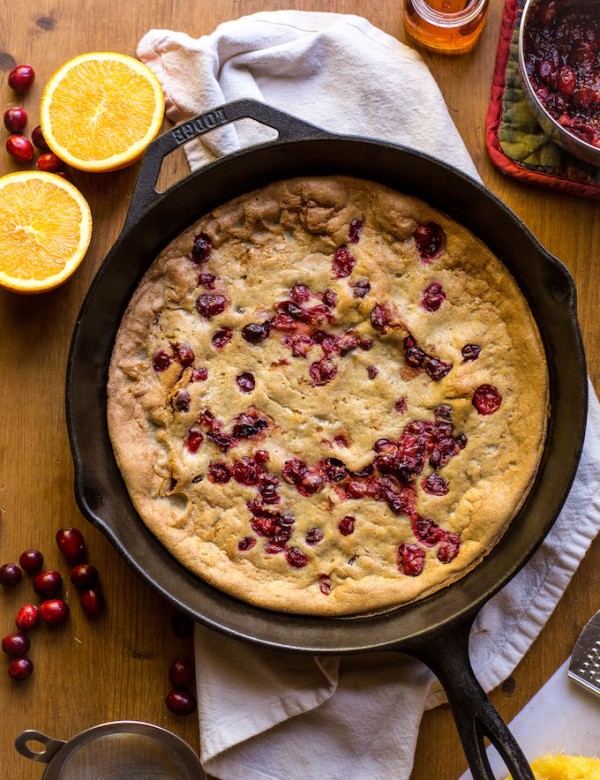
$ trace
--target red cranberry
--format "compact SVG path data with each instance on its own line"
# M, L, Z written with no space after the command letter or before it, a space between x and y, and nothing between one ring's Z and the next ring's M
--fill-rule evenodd
M165 350L161 349L155 353L152 359L152 365L154 370L158 373L165 371L170 365L172 361L171 355Z
M395 401L394 406L395 411L402 414L407 411L407 403L406 398L402 396Z
M334 308L337 304L337 294L332 290L327 289L320 293L319 292L319 296L325 305L330 308Z
M215 287L216 276L207 272L201 272L198 276L198 285L207 288L205 289L213 290Z
M352 283L351 286L353 290L353 297L361 299L365 297L369 292L371 288L370 283L366 280L358 280Z
M463 362L473 361L479 358L481 348L478 344L467 344L462 348L461 353L463 357Z
M29 64L23 64L15 67L9 72L8 79L9 86L15 91L19 93L25 92L30 88L34 81L35 75L34 69Z
M270 331L270 325L268 321L261 324L259 323L251 323L245 326L242 330L242 335L245 340L251 343L257 343L268 338Z
M483 384L476 389L472 399L472 403L480 415L489 415L498 411L502 402L502 397L496 387L488 384Z
M62 576L58 571L52 570L46 570L37 574L33 580L33 587L35 592L39 595L45 597L50 597L56 595L61 589L63 582Z
M231 473L227 464L220 462L210 462L208 469L208 480L214 484L226 484L231 478Z
M282 476L285 481L291 484L297 484L302 479L308 468L307 464L297 458L293 458L284 462L284 465L282 471Z
M320 529L316 528L311 528L306 534L305 539L306 543L313 546L321 542L323 538L323 533Z
M356 518L351 515L347 515L341 519L338 523L338 528L340 532L343 536L347 536L352 534L355 529Z
M213 293L203 293L198 298L195 305L198 312L207 319L211 319L224 311L229 302L225 296Z
M12 133L21 134L27 123L27 115L26 110L19 106L15 106L7 109L4 114L4 124L7 130Z
M208 377L208 370L204 367L199 368L193 368L190 378L190 382L206 381Z
M196 709L197 703L193 695L188 691L175 689L169 692L165 699L166 706L174 714L183 716L192 714Z
M22 580L22 570L14 563L8 562L0 566L0 585L6 588L15 586Z
M398 568L405 574L409 576L417 576L421 574L424 569L425 563L425 551L417 545L411 544L400 544L397 553Z
M364 219L353 219L350 224L348 239L350 243L354 244L358 243L360 236L364 223Z
M16 616L15 621L17 628L21 631L26 631L35 627L39 621L39 612L38 607L33 604L26 604L20 608Z
M434 546L444 539L446 534L433 520L416 514L412 519L412 526L413 532L418 541L429 547Z
M298 548L294 547L286 548L285 555L286 560L291 567L296 568L302 568L307 565L309 560L307 555Z
M205 264L210 258L212 248L212 244L211 240L207 234L201 231L194 239L191 255L193 261L198 264Z
M30 647L30 642L27 636L22 633L13 633L7 635L3 638L1 643L2 651L10 657L17 658L26 655Z
M194 622L190 617L179 611L174 611L171 618L171 627L175 635L180 638L185 638L189 637L193 634L194 626Z
M331 579L329 575L321 574L318 579L319 581L319 586L320 590L323 595L330 595L332 587L332 583Z
M429 357L425 365L425 370L432 380L436 382L441 380L449 373L452 368L452 364L433 357Z
M191 396L188 390L183 389L177 391L173 397L172 403L174 410L180 413L188 413L190 410Z
M370 320L374 329L381 331L387 330L390 325L392 317L389 308L384 304L376 304L370 314Z
M25 679L32 674L34 667L33 662L27 657L23 657L12 660L8 668L8 673L11 678L17 680Z
M35 549L27 549L20 556L19 561L21 568L28 573L33 573L39 570L43 564L44 559L42 553Z
M86 556L86 547L83 535L77 528L63 528L56 532L56 540L60 551L68 561L73 563L81 561Z
M40 151L45 152L50 151L44 137L40 126L38 125L33 129L32 134L32 139L33 143Z
M413 235L421 260L428 263L441 255L445 249L446 245L446 236L442 227L438 224L434 222L429 222L417 227Z
M338 279L350 276L357 260L352 255L347 246L343 245L336 250L333 261L333 269L334 277Z
M564 65L558 73L557 88L564 96L569 96L574 92L577 81L576 72L568 65Z
M255 378L251 372L244 372L236 377L236 382L241 392L248 393L252 392L255 387Z
M223 327L216 330L212 338L212 342L213 346L217 349L223 349L231 340L233 336L233 330L229 327Z
M295 284L290 293L290 299L299 306L309 301L312 295L311 291L306 285L302 284Z
M246 551L251 549L255 546L256 542L256 538L251 536L247 536L243 538L238 542L238 550L242 551Z
M374 380L379 373L379 369L373 365L371 365L367 367L367 372L369 379Z
M419 348L414 338L410 335L404 338L403 347L406 361L408 365L414 368L421 368L427 356L423 350Z
M93 588L96 584L98 580L98 571L96 567L90 564L84 563L73 567L70 574L70 581L80 590L85 590L89 588Z
M194 678L194 665L190 659L184 657L174 660L169 669L169 679L172 685L176 688L181 688L191 684Z
M330 382L337 374L338 370L336 365L330 360L326 358L323 358L319 361L313 362L308 370L314 385L318 386L322 386Z
M20 162L28 162L32 160L34 155L34 148L32 144L28 139L21 135L14 134L9 136L6 142L6 148L11 157Z
M422 307L427 311L432 313L438 310L447 298L446 294L441 285L437 282L432 282L423 291L421 302Z
M61 599L49 599L40 603L39 614L42 620L46 623L53 626L59 625L63 623L68 619L70 612L70 608L67 602Z
M446 495L449 491L448 484L445 479L436 473L432 473L421 483L424 491L429 494L439 496Z
M47 172L56 172L61 171L64 167L63 161L50 151L41 155L40 156L37 161L37 166L39 170Z
M102 592L99 588L89 588L81 593L80 598L80 602L83 612L89 617L93 617L97 615L102 611L104 604L104 598Z
M192 428L188 432L187 436L184 442L184 446L191 454L195 454L199 449L203 441L204 436L203 436L202 432L196 429Z
M446 533L446 537L440 544L436 553L438 560L442 563L448 563L454 559L457 556L460 549L460 538L458 535L450 533Z

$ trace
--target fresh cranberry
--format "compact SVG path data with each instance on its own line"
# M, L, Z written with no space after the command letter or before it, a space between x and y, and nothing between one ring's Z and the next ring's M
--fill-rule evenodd
M321 574L318 579L319 581L319 586L320 590L323 595L330 595L332 587L332 583L330 575Z
M291 484L297 484L302 479L308 468L307 464L297 458L293 458L284 462L284 465L282 471L282 476L285 481Z
M87 553L85 541L81 532L76 528L64 528L56 532L56 541L60 551L69 562L74 563L81 562Z
M63 586L63 579L60 573L54 570L46 570L37 574L33 580L33 590L39 595L45 597L51 597L57 594Z
M425 565L425 551L417 545L404 543L398 546L397 556L398 566L400 571L409 576L418 576L423 572Z
M69 618L70 610L68 603L61 599L49 599L41 603L39 609L39 613L42 620L49 625L56 626L65 622Z
M479 358L481 348L478 344L467 344L462 348L461 353L463 357L463 362L473 361Z
M2 651L10 657L13 658L17 658L26 655L30 647L30 642L27 636L22 633L14 633L6 635L1 642Z
M332 381L337 374L338 370L336 365L330 360L326 358L322 358L321 360L313 362L309 368L309 373L315 386L322 386Z
M38 607L33 604L25 604L18 611L15 619L15 623L19 631L26 631L35 627L39 620L39 612Z
M456 437L456 442L457 446L461 449L464 449L466 446L468 441L466 436L464 433L460 434Z
M334 277L338 279L350 276L357 260L352 255L347 246L343 245L336 250L333 261L333 271Z
M188 638L193 634L194 628L194 622L189 616L177 610L172 613L171 620L171 627L174 634L180 638Z
M43 564L44 559L42 553L36 549L29 549L20 554L19 561L21 568L28 573L34 573L40 570Z
M3 119L6 128L10 133L21 134L27 123L27 113L22 107L18 106L8 108L5 112Z
M162 372L168 369L172 361L172 357L166 350L162 349L157 351L154 355L152 359L152 365L154 370L158 373Z
M256 542L256 538L252 536L247 536L243 538L238 542L238 549L241 551L246 551L251 549L255 546Z
M412 524L413 532L417 540L428 547L433 547L444 539L447 534L433 520L416 514L412 519Z
M502 397L496 387L488 384L483 384L476 389L473 395L472 402L480 415L489 415L498 411L502 402Z
M446 236L442 227L438 224L434 222L429 222L417 227L413 235L421 260L425 262L429 262L437 258L442 254L446 247Z
M22 64L15 67L9 72L8 79L9 86L15 91L19 93L24 93L30 88L34 81L35 77L34 69L29 64Z
M367 374L369 378L369 379L374 380L377 376L379 374L379 370L375 365L371 365L367 367Z
M8 137L5 144L7 152L16 160L20 162L28 162L32 160L34 155L34 148L32 144L28 139L21 135L13 134Z
M370 283L366 280L357 280L351 284L353 291L353 297L361 299L365 297L369 292L371 288Z
M232 429L232 437L240 439L251 438L261 433L264 429L268 427L268 423L266 419L259 417L257 412L251 413L243 413L237 417Z
M458 535L450 533L446 533L445 539L440 544L436 553L438 560L442 563L448 563L454 559L457 556L460 549L460 538Z
M61 171L64 167L63 161L52 152L41 154L36 163L39 170L47 172L56 172Z
M333 483L337 483L343 481L348 476L349 472L347 468L343 462L336 458L325 458L319 462L319 468L323 473L327 481Z
M172 345L175 358L182 367L187 367L193 364L195 359L195 354L190 345L185 343L176 342Z
M392 317L391 313L387 305L383 304L376 304L370 314L370 320L374 329L381 331L386 331L390 325Z
M241 392L248 393L252 392L255 387L255 380L254 375L250 372L244 372L236 377L236 382Z
M307 497L313 495L318 492L324 487L325 481L319 470L311 467L308 467L301 479L296 484L296 488L301 495Z
M195 305L197 310L200 314L208 319L211 319L224 311L229 302L225 296L213 293L203 293L198 298Z
M422 307L427 311L432 313L438 311L442 304L447 298L446 294L441 285L437 282L432 282L423 291L421 302Z
M212 247L212 243L209 237L206 233L202 232L194 238L194 240L191 255L193 261L198 264L205 264L210 258Z
M572 67L565 65L558 71L557 86L562 95L571 96L575 89L577 81L576 74Z
M353 219L350 224L348 239L350 243L355 244L359 241L362 230L364 223L364 219Z
M325 305L330 308L334 308L337 304L337 294L332 290L327 289L320 293L319 292L319 296Z
M102 611L104 604L104 598L102 592L99 588L90 588L80 593L80 604L83 611L88 617L93 617L97 615Z
M323 533L320 529L316 528L312 528L307 531L305 538L305 542L309 545L314 546L321 542L323 538Z
M165 699L165 703L168 709L173 713L177 715L186 716L191 714L196 710L197 704L196 700L192 694L189 691L176 689L169 692Z
M208 480L215 484L226 484L231 478L231 473L229 467L224 462L210 462L208 469Z
M294 547L290 547L285 550L285 557L287 562L291 567L299 569L307 565L309 560L307 555L298 548Z
M32 674L34 667L33 662L27 657L22 657L13 660L8 667L8 673L11 678L17 680L21 680L27 678Z
M343 536L347 536L352 534L355 529L356 518L351 515L347 515L341 519L338 523L338 529Z
M74 566L70 574L70 581L76 586L78 590L85 590L94 587L98 580L98 571L96 567L91 564L85 563Z
M444 378L449 373L452 368L452 364L433 357L429 357L425 365L425 369L427 373L433 381L437 382Z
M217 349L223 349L231 340L233 336L233 332L232 328L228 327L223 327L216 330L212 337L212 342L213 346Z
M204 436L203 436L202 432L194 428L191 428L188 433L184 442L184 446L191 454L195 454L199 449L203 441Z
M295 284L290 293L290 298L296 305L300 306L304 303L308 302L312 296L310 289L304 284Z
M414 338L410 335L404 338L403 343L403 348L407 364L414 368L421 368L423 365L427 356L423 350L419 348Z
M213 274L206 272L201 272L198 276L198 285L206 288L207 289L212 290L215 288L216 276Z
M406 398L403 396L396 400L394 407L395 411L402 414L406 413L407 409L407 403Z
M40 151L45 152L50 151L44 137L40 126L38 125L33 129L32 134L32 139L33 143Z
M422 481L422 486L424 491L429 494L439 496L446 495L449 491L448 484L445 479L436 473L431 473L426 479Z
M234 463L233 470L233 477L238 483L249 486L258 484L260 477L264 473L260 465L256 460L245 455L241 460Z
M191 397L189 391L183 389L177 391L173 397L172 403L175 411L182 413L188 413L190 410Z
M174 688L181 688L191 684L194 678L194 667L193 663L190 659L183 657L174 660L169 669L169 679Z
M6 588L15 586L22 580L22 571L17 564L10 562L0 565L0 585Z
M257 535L268 538L270 542L279 544L283 546L291 538L294 519L291 515L283 515L279 512L267 510L256 502L248 502L247 506L254 516L250 526Z

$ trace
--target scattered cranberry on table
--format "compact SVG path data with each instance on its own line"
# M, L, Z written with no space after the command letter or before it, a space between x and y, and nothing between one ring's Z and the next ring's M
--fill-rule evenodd
M8 562L0 566L0 585L6 588L15 586L22 580L22 570L14 563Z
M56 536L57 544L61 552L68 561L72 563L77 563L82 562L86 554L86 547L84 538L81 532L76 528L65 528L57 531Z
M20 162L28 162L32 160L34 155L34 148L32 143L28 139L21 135L15 134L11 134L6 141L6 148L11 157Z
M179 715L188 715L193 713L196 709L197 704L194 696L188 691L175 689L169 692L165 699L166 707L173 713Z
M28 657L24 656L13 660L8 667L8 673L10 677L16 680L24 679L30 676L34 668L33 662Z
M19 558L19 563L22 569L29 574L34 573L40 570L44 561L43 555L39 550L31 548L33 549L28 549L22 552Z
M45 152L49 152L50 150L46 142L44 137L40 126L38 125L33 129L32 134L32 139L33 143L40 151Z
M82 592L80 598L80 602L83 612L89 617L93 617L97 615L102 611L104 604L104 600L102 592L99 588L91 588Z
M71 582L81 591L94 587L98 580L98 571L96 567L91 564L83 563L84 564L79 564L72 568L70 576Z
M14 633L4 636L1 643L2 651L11 658L18 658L26 655L30 647L30 642L27 636L22 633Z
M56 173L60 171L64 168L64 164L61 159L51 152L41 154L37 161L37 168L42 171Z
M67 602L61 599L50 599L43 602L42 603L39 608L39 612L40 616L45 623L54 626L62 624L68 619L70 612L70 608Z
M39 621L39 611L36 605L29 603L22 606L17 613L15 620L15 623L19 631L26 631L35 627Z
M27 64L16 65L9 73L8 78L8 85L15 91L19 93L26 92L34 82L35 76L34 68Z
M55 596L59 592L62 587L63 581L61 574L55 570L46 570L39 573L34 577L33 584L34 591L40 596L49 597Z
M3 119L5 127L9 132L18 134L22 132L27 123L27 113L22 107L18 106L8 108L5 112Z
M182 657L174 660L169 669L169 679L174 688L182 688L190 684L194 678L194 667L193 662L188 658Z

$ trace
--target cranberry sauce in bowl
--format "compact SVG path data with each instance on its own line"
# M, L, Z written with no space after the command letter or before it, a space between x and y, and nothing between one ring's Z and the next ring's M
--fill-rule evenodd
M528 0L523 11L519 41L519 62L524 91L535 116L551 138L572 154L594 165L600 165L600 3L579 2L559 0Z

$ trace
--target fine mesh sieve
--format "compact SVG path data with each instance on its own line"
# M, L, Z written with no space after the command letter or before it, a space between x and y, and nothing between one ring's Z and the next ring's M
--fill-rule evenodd
M35 730L28 730L19 735L15 741L16 749L25 757L47 764L42 780L202 780L205 776L198 757L187 743L168 730L152 724L134 721L115 721L90 728L67 741L53 739Z

